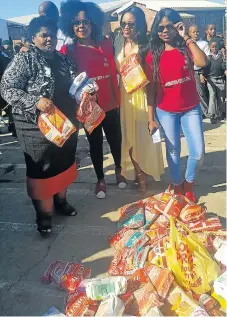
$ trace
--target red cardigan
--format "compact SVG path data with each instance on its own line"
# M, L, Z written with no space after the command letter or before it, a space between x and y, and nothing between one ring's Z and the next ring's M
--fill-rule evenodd
M110 40L106 38L104 38L99 44L99 49L101 53L103 53L104 56L107 60L110 66L111 76L112 83L114 92L117 102L118 106L120 106L120 96L118 84L117 79L117 72L115 63L115 59L112 44ZM78 47L74 44L68 44L70 45L65 45L61 48L60 52L65 55L67 55L70 57L77 63L80 62L77 60L76 62L75 57L75 51Z

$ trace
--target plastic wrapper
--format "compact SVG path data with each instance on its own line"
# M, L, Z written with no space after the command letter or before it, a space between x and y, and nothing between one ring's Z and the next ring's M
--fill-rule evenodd
M166 203L167 204L173 196L173 194L171 194L170 190L167 190L167 191L161 194L160 201Z
M178 316L186 316L184 317L192 316L193 312L194 312L198 309L200 309L202 310L191 298L187 296L183 290L178 286L176 286L170 293L167 299L172 306L171 310L174 311L175 311ZM205 313L207 316L206 312Z
M166 250L168 247L169 240L168 236L160 240L152 249L149 253L148 256L148 262L159 267L166 269L168 268L166 256Z
M134 229L140 228L144 226L145 222L144 205L142 201L138 201L138 202L127 205L121 208L120 207L120 212L121 216L118 222L117 227L117 228L121 228L125 227L129 228Z
M85 92L83 95L77 111L76 118L81 122L88 133L91 134L96 127L100 125L100 124L104 119L106 115L105 114L105 113L93 99L89 93Z
M157 203L157 199L154 198L154 197L150 197L144 201L145 220L144 230L145 229L150 226L150 225L154 223L154 222L160 214L160 212L159 211L155 209L154 204Z
M47 284L49 284L52 282L59 287L69 292L71 292L75 291L78 286L83 279L88 278L91 276L91 271L90 269L83 266L83 265L70 262L61 261L55 260L50 265L44 274L41 278L41 281Z
M222 309L226 310L227 308L227 302L223 297L219 295L215 292L213 291L211 294L211 295L220 305Z
M127 93L131 93L137 90L146 86L149 82L139 62L139 58L138 58L137 54L132 54L126 57L125 57L120 66L120 72L123 84Z
M187 224L189 228L192 232L207 231L215 231L222 228L222 226L218 217L213 217L215 218L210 218L206 220L203 221L203 220L195 222L196 223L189 223Z
M187 290L191 290L197 294L202 294L210 291L211 289L210 285L217 277L220 273L220 269L216 262L212 259L207 250L203 245L189 229L182 223L179 220L171 218L170 221L171 225L170 227L169 246L166 251L167 263L169 268L172 272L178 284L183 287ZM175 224L177 223L183 227L186 232L187 230L187 235L182 235L178 230Z
M96 313L100 304L100 302L94 301L88 298L85 293L76 291L73 293L71 293L67 296L65 304L65 312L66 316L72 316L70 317L79 316L95 316Z
M76 128L71 122L58 108L54 106L52 110L48 112L45 112L41 113L38 119L38 125L40 130L49 141L55 144L59 147L62 147L64 144L69 138L76 130Z
M162 228L168 229L170 225L169 219L164 215L162 213L149 228L149 229L153 230L152 229L163 227Z
M217 251L214 256L215 259L226 267L227 267L227 242L223 242L219 249Z
M141 244L137 244L137 245L131 248L124 247L121 251L115 254L108 270L109 275L114 276L128 276L134 274L137 269L142 268L143 268L146 261L147 261L148 255L149 252L151 247L149 245L147 246L144 245L145 241L141 240Z
M169 231L166 228L160 227L159 228L151 230L146 230L145 233L149 238L149 245L153 247L153 246L157 244L158 241L163 239L167 234L168 236Z
M166 298L167 295L174 280L174 278L172 274L169 270L163 269L155 265L149 264L151 263L146 263L144 269L153 285L159 296L163 298L163 299Z
M215 309L219 309L220 307L219 303L212 297L207 294L202 294L199 299L199 303L202 308L203 308L209 313L210 310Z
M216 294L222 296L226 301L227 299L227 271L224 272L224 273L215 279L213 287Z
M168 217L172 216L176 218L179 217L180 213L187 203L184 196L182 195L173 195L167 203L161 201L154 205L157 210L162 213Z
M115 295L111 294L112 295L108 295L101 303L96 314L96 316L112 316L110 317L117 316L122 316L125 308L123 301Z
M135 273L128 278L127 285L127 292L132 293L133 293L137 290L143 287L148 283L150 282L150 280L144 269L138 269Z
M126 228L123 228L121 229L112 235L109 239L110 246L117 252L121 251L124 247L128 240L132 237L135 232L135 230ZM141 234L143 234L138 231L137 230L139 237Z
M158 295L153 286L151 283L147 283L146 285L133 293L134 298L133 299L130 303L130 304L125 307L125 314L129 315L138 316L142 316L146 315L151 308L156 307L160 307L164 304L159 300Z
M127 279L123 276L118 276L114 277L100 278L87 279L83 280L80 284L78 288L78 290L87 292L86 293L87 297L93 300L101 300L110 295L111 294L118 296L117 295L125 294L127 290Z
M158 307L154 307L152 308L151 308L145 316L155 317L159 317L163 316L163 315L159 309Z
M135 248L131 249L125 247L119 252L115 254L108 269L108 271L109 275L114 276L128 276L133 274L139 268L134 266L134 256L136 251Z
M192 222L196 222L200 220L205 220L204 215L206 211L206 208L201 206L197 204L187 204L182 210L180 213L180 217L179 218L185 223Z
M137 246L135 245L139 245L141 246L145 244L149 241L149 237L142 232L138 231L134 231L133 235L129 238L126 242L124 246L130 248Z
M82 99L85 92L89 94L93 94L98 91L99 88L95 80L91 79L89 79L85 71L84 73L80 73L74 80L70 88L69 93L75 100L76 98L77 103L80 103Z

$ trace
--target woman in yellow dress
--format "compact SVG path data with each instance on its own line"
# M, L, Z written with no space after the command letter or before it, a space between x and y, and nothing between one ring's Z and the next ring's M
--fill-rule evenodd
M148 122L147 118L148 114L146 88L142 88L130 94L126 92L121 79L120 80L121 105L120 109L122 138L122 150L121 159L122 173L128 180L134 180L136 175L136 180L138 184L138 189L142 191L146 191L146 175L151 175L155 180L160 181L160 176L164 170L161 143L153 143L152 138L149 134L148 129ZM121 63L124 58L132 54L137 54L141 45L147 45L147 39L146 35L147 31L147 26L144 13L140 8L133 6L123 13L120 23L121 23L122 33L117 36L114 43L115 49L115 57L117 69L119 73Z

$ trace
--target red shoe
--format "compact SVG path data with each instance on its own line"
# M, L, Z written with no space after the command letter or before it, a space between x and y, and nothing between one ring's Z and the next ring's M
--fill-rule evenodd
M95 193L97 198L100 199L104 199L106 196L106 187L105 180L103 179L101 180L99 180L96 185Z
M194 183L190 183L185 180L183 185L184 189L184 193L185 197L191 201L191 202L196 203L197 203L197 199L195 194L193 190L193 187Z
M173 194L176 195L183 195L183 191L182 184L178 184L180 185L174 185Z

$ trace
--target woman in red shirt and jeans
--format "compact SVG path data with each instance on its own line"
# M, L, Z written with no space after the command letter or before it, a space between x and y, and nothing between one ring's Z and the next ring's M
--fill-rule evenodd
M119 188L126 188L126 183L125 179L121 174L121 132L119 110L119 94L116 69L112 44L110 40L102 36L102 28L104 21L104 14L96 4L92 3L74 2L69 0L61 4L61 18L60 22L61 28L64 34L74 39L74 43L61 48L60 52L71 57L76 64L78 73L86 71L89 78L95 79L98 85L99 89L97 93L97 101L99 105L105 112L106 116L103 122L89 135L87 132L87 136L90 146L90 154L98 180L96 186L95 193L97 198L105 198L106 192L106 186L104 178L103 163L103 128L115 162L115 171L117 184Z
M159 126L155 120L155 104L157 118L165 134L166 152L171 181L174 186L174 193L178 195L182 193L192 201L197 201L193 189L193 184L195 180L196 171L203 161L204 153L204 139L202 125L202 117L196 85L194 78L193 69L194 64L200 67L204 67L207 61L205 55L196 44L196 43L187 36L184 25L178 12L174 10L166 8L159 11L156 16L152 28L151 39L149 42L149 51L145 60L145 66L147 75L151 83L148 92L148 111L149 129L150 133ZM181 127L186 139L189 154L185 176L185 180L183 184L181 180L180 159L181 146L180 135Z

